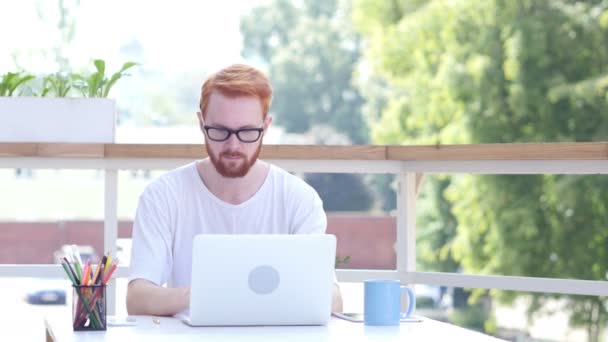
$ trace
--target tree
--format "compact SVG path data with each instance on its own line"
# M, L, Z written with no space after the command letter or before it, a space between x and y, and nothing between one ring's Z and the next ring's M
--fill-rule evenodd
M378 123L372 127L372 141L381 143L492 143L607 140L608 130L608 2L603 0L585 1L563 0L544 1L524 0L452 1L385 1L360 0L356 3L354 15L358 28L369 41L367 56L374 76L387 80L392 90ZM604 279L608 268L608 238L604 227L608 212L602 196L608 189L608 182L602 177L586 176L537 175L533 176L488 176L452 178L441 199L451 203L451 209L440 216L453 215L458 223L453 237L446 239L446 247L467 272L588 279ZM591 340L597 340L600 327L608 322L607 301L599 297L567 296L567 304L572 324L586 326ZM555 296L533 295L530 313L538 311L543 302ZM502 292L497 297L504 300L512 300L515 294ZM585 246L584 253L573 250L571 246Z
M360 55L359 39L349 26L349 8L335 0L328 1L314 0L303 1L300 8L292 1L276 0L267 5L255 8L250 15L243 18L241 26L244 42L243 55L248 58L259 58L267 65L275 92L273 103L273 111L281 125L291 132L303 133L309 130L314 124L329 124L341 132L345 132L353 143L361 144L368 141L367 128L360 111L363 100L353 84L352 76Z
M80 0L57 0L56 5L51 4L48 2L35 2L38 17L43 21L55 24L60 35L60 39L53 47L51 51L42 51L42 53L54 58L59 70L63 72L69 70L71 66L69 60L66 56L66 49L70 47L74 39L76 31L77 23L75 12L77 12L80 5ZM18 60L15 55L14 62L18 65Z
M369 209L369 204L371 200L369 192L363 183L358 180L357 175L348 173L344 174L326 173L311 173L306 176L307 182L318 191L320 197L324 199L332 198L331 202L324 200L324 209L327 211L364 211ZM331 188L326 185L331 183Z
M275 0L266 5L254 8L250 14L242 18L241 29L244 41L243 56L253 60L260 60L266 67L274 89L274 96L271 110L276 119L276 123L292 133L307 133L313 136L322 134L317 128L328 126L348 137L347 143L363 144L368 142L368 128L361 113L363 100L353 82L353 74L360 56L359 36L352 30L349 3L336 0L306 0L298 3L285 0ZM323 195L326 207L341 210L368 209L371 205L371 198L361 176L355 175L336 174L315 176L307 175L306 179L320 192L324 189L335 189ZM361 196L340 197L339 192L346 189L357 189Z

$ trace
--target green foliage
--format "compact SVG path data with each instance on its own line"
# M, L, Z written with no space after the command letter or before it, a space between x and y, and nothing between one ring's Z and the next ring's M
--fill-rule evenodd
M318 173L310 173L305 176L306 182L316 189L324 203L324 209L327 211L364 211L368 209L372 199L364 183L360 181L359 176L354 174Z
M244 41L243 56L249 59L259 60L265 64L274 89L274 96L271 110L276 119L276 123L292 133L306 133L314 138L317 144L330 143L337 137L346 137L341 143L365 144L369 141L368 128L361 112L363 100L353 81L353 75L360 57L360 38L352 29L349 2L336 0L307 0L300 2L274 0L264 5L254 8L250 14L242 18L241 31ZM326 210L366 210L371 207L373 199L361 175L341 174L327 175L312 175L305 177L321 195Z
M446 176L427 176L424 181L422 190L417 201L417 226L420 227L417 236L417 261L419 269L426 270L444 272L457 272L461 265L455 260L452 247L456 233L458 222L452 211L453 206L452 202L447 199L446 192L451 185L453 178Z
M375 143L394 144L503 143L561 141L608 141L608 2L603 0L587 1L566 0L406 1L357 0L354 12L356 26L368 40L366 55L372 71L372 78L384 79L390 92L365 92L367 98L382 105L380 118L372 126L372 138ZM441 255L451 255L465 272L479 273L604 280L608 271L608 237L605 226L608 210L604 196L608 189L605 177L589 176L539 175L535 176L475 176L449 177L430 185L426 195L432 200L420 213L425 221L419 225L425 253L422 262L433 262L432 251L436 247L437 262L444 262ZM587 326L593 341L600 327L607 324L606 299L567 295L572 324ZM534 295L531 315L547 301L559 296ZM517 294L492 291L497 298L511 300ZM443 237L433 237L432 231L445 233ZM595 315L588 314L591 307L597 308ZM442 268L451 267L449 258ZM366 113L370 118L378 114Z
M13 95L17 89L23 86L35 78L35 77L26 73L22 72L8 72L1 77L0 84L0 96L13 96Z
M384 212L389 212L395 210L397 205L397 194L395 190L395 176L391 174L378 174L376 175L371 175L369 183L374 190L375 201L378 205L379 209Z
M268 66L268 70L275 92L273 103L273 111L278 123L290 132L303 133L308 131L317 124L327 124L346 134L354 144L362 144L368 141L368 130L361 114L363 100L353 82L353 74L360 56L360 38L352 29L349 16L350 10L347 2L314 0L307 0L298 5L291 1L275 0L266 5L254 8L250 15L243 17L241 24L241 31L244 41L243 55L247 58L260 59Z
M31 95L35 96L50 97L66 97L72 94L72 90L76 90L84 97L107 97L109 92L119 79L128 75L125 71L137 65L137 63L131 62L124 63L122 67L108 78L105 75L105 61L96 58L94 65L97 70L89 75L74 73L59 72L42 77L40 81L41 86L36 89L30 89ZM20 72L15 73L9 72L3 76L0 85L0 96L12 96L15 91L36 80L35 76Z
M488 311L481 302L473 305L461 308L454 309L450 314L450 321L454 324L460 326L465 326L475 330L487 333L496 333L496 322L494 317L488 317Z
M134 62L125 62L122 67L109 78L106 77L105 72L105 61L98 59L94 60L94 65L97 70L86 77L80 76L76 76L75 79L82 81L81 86L77 87L85 97L107 97L114 84L121 78L128 75L125 71L138 64Z
M66 97L73 86L73 76L68 74L62 73L56 73L54 74L48 75L43 78L42 90L39 96L46 97L44 96Z

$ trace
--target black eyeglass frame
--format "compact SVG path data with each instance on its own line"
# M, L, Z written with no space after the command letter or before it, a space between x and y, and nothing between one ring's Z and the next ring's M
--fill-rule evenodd
M263 132L264 132L264 128L243 128L235 130L230 129L225 127L221 127L205 125L203 127L205 131L208 138L213 141L218 142L222 142L227 141L234 133L240 142L247 143L253 143L258 141L261 137ZM209 131L210 129L226 132L228 133L224 139L215 139L210 137ZM240 133L245 132L252 132L254 131L258 132L257 138L253 140L248 140L242 139Z

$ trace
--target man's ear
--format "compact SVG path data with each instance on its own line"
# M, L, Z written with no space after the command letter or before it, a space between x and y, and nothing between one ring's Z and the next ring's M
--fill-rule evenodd
M271 115L267 115L266 119L264 121L264 129L266 132L270 126L272 122L273 118Z

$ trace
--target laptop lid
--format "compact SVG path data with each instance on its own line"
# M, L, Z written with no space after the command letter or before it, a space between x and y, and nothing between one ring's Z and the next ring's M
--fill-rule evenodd
M336 240L334 235L197 235L193 242L190 315L188 324L198 326L242 325L325 325L330 318L335 262Z

